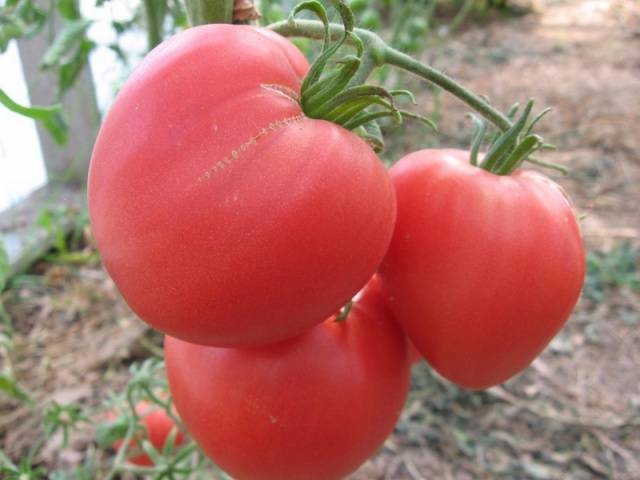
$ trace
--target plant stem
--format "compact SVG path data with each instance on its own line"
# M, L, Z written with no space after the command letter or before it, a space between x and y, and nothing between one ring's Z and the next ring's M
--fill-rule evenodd
M146 15L147 30L148 52L163 41L163 23L166 10L166 5L165 0L144 0L145 15Z
M189 20L192 26L216 23L232 23L233 15L234 0L185 0Z
M444 89L468 105L500 129L504 131L509 129L512 123L506 116L492 106L485 100L471 92L451 78L434 68L424 64L401 52L385 44L383 40L376 34L367 30L355 28L354 32L362 41L365 46L365 56L361 68L356 75L357 80L363 80L377 67L388 64L412 73ZM297 20L293 22L285 21L277 22L268 26L268 28L286 37L300 37L316 39L322 39L324 34L324 27L321 22L310 20ZM333 40L344 35L343 26L335 24L330 24L330 35Z
M506 116L496 109L483 99L465 88L450 77L436 69L424 64L401 52L388 47L385 50L385 63L389 64L410 72L438 86L452 94L475 110L499 128L504 131L511 127L511 122Z

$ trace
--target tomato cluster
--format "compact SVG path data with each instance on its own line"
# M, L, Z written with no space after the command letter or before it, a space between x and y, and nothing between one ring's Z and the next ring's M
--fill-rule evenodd
M357 136L332 122L305 117L297 98L309 64L292 43L273 33L248 26L206 25L181 32L155 49L127 81L104 121L93 154L89 179L89 205L92 224L104 264L129 305L146 322L166 333L165 354L169 383L177 410L193 438L213 460L237 479L339 479L355 469L381 445L396 423L408 391L410 357L422 356L444 377L466 388L485 388L506 380L526 367L565 322L577 300L584 276L584 255L578 224L566 194L545 176L525 171L502 177L470 165L466 151L419 151L404 157L388 173L371 148Z

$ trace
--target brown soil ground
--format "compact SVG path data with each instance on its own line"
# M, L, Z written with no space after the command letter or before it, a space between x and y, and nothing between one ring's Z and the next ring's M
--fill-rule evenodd
M640 479L640 292L629 287L600 287L603 297L597 301L584 296L568 324L534 364L514 380L485 392L465 392L435 377L424 363L414 367L411 396L397 428L377 455L350 478L354 480L393 479L477 479L481 478L536 479ZM631 0L590 0L536 3L534 14L469 29L427 53L425 57L473 90L485 94L502 109L534 96L539 109L550 104L555 111L541 123L540 133L560 149L544 156L572 169L567 177L551 173L569 192L580 212L586 215L581 225L589 251L610 251L626 242L638 253L640 221L640 65L640 4ZM100 265L89 263L77 266L40 263L3 295L16 328L15 347L8 355L19 383L42 406L49 400L93 406L103 402L109 391L118 391L127 383L129 363L159 353L160 336L149 330L130 312ZM465 106L447 94L442 96L439 140L415 127L390 144L392 152L436 145L466 145L469 133ZM28 406L0 396L0 448L17 461L40 435L38 420ZM45 446L38 461L57 469L77 466L94 447L91 427L73 436L70 448L60 450L58 437ZM418 87L420 105L432 105L429 89ZM96 461L105 461L107 453L100 453Z

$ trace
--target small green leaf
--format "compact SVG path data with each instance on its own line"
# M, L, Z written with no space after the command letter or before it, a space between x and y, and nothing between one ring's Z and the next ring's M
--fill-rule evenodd
M128 423L126 419L122 418L118 418L115 422L105 424L101 424L96 427L95 435L96 441L101 448L107 448L113 445L113 443L124 438L126 435L128 428Z
M52 44L45 53L41 62L41 67L45 69L51 68L62 62L64 55L71 51L73 48L82 43L85 38L85 33L92 22L88 20L76 20L66 23L65 28L58 33Z
M65 144L68 139L68 129L62 117L59 104L51 106L40 106L26 107L19 104L13 100L0 88L0 103L10 110L21 115L37 120L41 121L43 126L47 129L54 139L59 144Z
M43 120L60 109L60 105L57 104L52 106L42 107L37 106L33 107L26 107L19 104L14 101L7 95L3 89L0 89L0 103L1 103L10 110L16 113L38 120Z
M61 112L55 112L54 114L42 120L42 125L49 133L53 138L55 142L59 145L63 145L67 143L69 130L68 126L64 120Z
M0 238L0 292L2 292L6 286L8 281L10 270L10 266L8 254L6 252L4 245Z
M18 384L11 372L5 369L0 375L0 390L9 396L15 399L26 402L31 404L32 402L30 397Z
M56 0L56 6L58 11L62 17L68 20L76 20L82 18L76 4L76 0Z
M61 94L71 88L87 63L88 63L89 55L95 44L88 40L83 40L74 54L71 59L65 62L61 65L58 73L59 75L59 93Z

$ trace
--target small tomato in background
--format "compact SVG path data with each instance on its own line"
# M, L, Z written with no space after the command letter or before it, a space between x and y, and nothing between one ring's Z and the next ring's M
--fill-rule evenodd
M136 412L140 418L140 423L144 427L145 431L143 436L138 436L130 441L128 453L142 450L140 441L147 439L157 451L162 451L175 424L162 407L147 401L142 401L136 405ZM155 462L145 453L141 453L128 458L128 462L141 466L152 466ZM183 433L178 431L175 438L174 446L177 447L183 444L185 440ZM119 450L123 444L123 439L113 442L113 448ZM114 413L109 413L108 418L113 421L117 418Z
M247 349L216 348L192 344L167 336L165 340L165 355L168 379L175 406L192 437L215 463L235 478L242 480L338 480L353 471L379 448L394 428L407 397L409 377L405 335L385 309L378 308L366 288L361 300L355 300L345 321L333 316L295 338L266 347Z
M397 196L397 222L392 243L380 270L383 289L395 316L426 361L445 378L463 387L477 389L486 388L505 381L525 368L545 347L567 320L578 299L585 275L585 255L578 222L569 200L561 188L547 177L534 171L519 170L508 176L500 176L471 165L468 152L453 150L422 150L408 155L395 164L390 171Z

